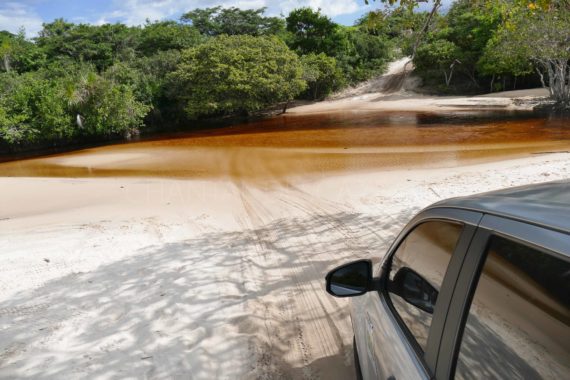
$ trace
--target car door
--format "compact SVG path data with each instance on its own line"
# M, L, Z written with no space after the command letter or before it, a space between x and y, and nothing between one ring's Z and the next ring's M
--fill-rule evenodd
M481 378L536 379L557 379L566 378L570 372L570 235L562 231L557 231L497 216L485 215L482 220L464 261L450 305L436 365L437 379L477 379Z
M383 276L386 280L380 292L370 292L353 300L353 323L363 379L401 379L430 378L435 369L438 347L447 312L447 308L463 258L481 217L480 213L453 209L437 208L422 212L404 229L387 254L382 264ZM436 292L434 297L426 297L429 302L410 303L400 296L400 292L393 289L393 285L402 273L412 279L425 281L431 289L431 293Z

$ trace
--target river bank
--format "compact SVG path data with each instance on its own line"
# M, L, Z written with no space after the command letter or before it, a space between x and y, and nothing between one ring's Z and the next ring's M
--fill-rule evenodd
M425 95L418 92L419 78L414 77L412 73L406 76L404 70L410 70L412 66L406 67L410 59L405 57L390 63L385 74L360 84L353 88L348 88L330 96L327 100L314 102L303 100L296 100L291 103L286 113L282 113L282 104L272 107L250 116L236 115L192 121L186 121L186 125L172 126L161 131L155 130L139 131L135 134L129 134L129 139L117 135L103 139L95 138L80 139L73 141L60 141L56 144L52 143L41 143L24 146L11 146L0 143L0 163L51 154L61 153L86 148L122 144L133 142L168 138L172 136L186 134L195 136L224 133L233 126L258 125L262 133L265 124L275 124L272 119L281 120L288 116L329 115L335 113L357 112L362 113L399 112L422 113L429 115L448 115L455 112L464 115L469 113L478 114L482 112L527 112L532 117L532 112L551 103L548 97L548 90L543 88L499 92L475 96L447 96ZM548 115L548 110L541 110L540 115Z
M152 378L191 377L195 379L227 378L302 379L343 379L352 376L351 328L346 301L326 296L323 278L328 269L346 261L364 257L379 260L400 228L422 207L444 198L517 185L570 177L570 153L532 155L521 159L449 168L406 169L338 174L310 180L278 178L252 182L234 174L227 177L184 180L153 178L0 178L0 249L3 261L0 271L0 378ZM235 165L241 166L243 157L235 156ZM263 162L254 170L263 170Z
M374 92L357 95L351 95L337 99L326 100L321 102L289 108L288 114L305 114L323 113L339 111L413 111L439 113L437 112L462 111L500 110L511 111L532 111L537 107L548 103L548 90L542 88L525 90L507 91L475 96L442 96L424 95L411 91L404 90L392 93Z
M356 258L370 258L378 262L400 229L418 210L440 199L506 187L570 177L570 132L565 119L524 112L485 112L350 111L283 116L207 131L177 134L126 144L119 144L0 164L0 378L37 378L48 379L119 378L344 379L353 376L352 333L346 300L331 298L324 292L324 276L330 268Z
M331 96L327 100L311 104L303 105L291 108L288 112L292 114L305 115L309 114L341 111L407 111L436 113L454 111L474 111L491 110L514 111L533 111L536 107L540 107L550 103L548 89L540 88L498 92L474 96L450 96L426 95L421 92L421 79L413 75L413 67L408 56L390 63L385 74L351 88L345 89Z

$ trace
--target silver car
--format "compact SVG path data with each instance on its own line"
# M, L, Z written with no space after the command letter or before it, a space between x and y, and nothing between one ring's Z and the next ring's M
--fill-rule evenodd
M351 314L354 333L354 347L357 376L370 379L570 379L570 182L562 181L505 190L439 202L420 212L403 230L377 268L368 260L359 260L334 269L326 277L326 291L337 297L355 297L351 303Z

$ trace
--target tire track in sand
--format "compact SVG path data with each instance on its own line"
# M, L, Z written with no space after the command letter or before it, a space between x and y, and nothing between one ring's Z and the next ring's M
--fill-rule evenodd
M254 338L267 343L265 348L271 352L258 355L257 372L264 378L272 378L273 375L309 379L329 378L331 373L340 378L352 375L352 334L346 304L326 296L322 282L328 262L335 262L347 258L348 254L360 251L364 245L359 239L363 233L359 228L358 233L337 216L347 214L346 210L334 204L320 200L277 178L271 181L278 191L270 191L271 186L258 186L244 180L248 172L271 172L270 168L260 160L245 160L251 157L251 151L246 157L237 150L232 158L231 177L240 197L247 219L239 221L244 228L253 231L254 247L250 261L264 263L263 270L249 271L249 276L258 277L254 281L261 287L274 277L287 280L287 285L268 294L263 293L254 300L250 300L248 314L261 318L264 326L259 329L266 336ZM284 230L293 233L283 239L283 231L275 231L265 227L275 221L284 207L287 215L295 210L311 221L305 232L299 224L299 218L278 219ZM287 243L294 238L302 249L293 250L282 244ZM327 249L327 241L335 241L338 246L331 250ZM276 194L281 210L272 210L267 205L274 207ZM365 230L364 234L368 236L371 232ZM276 358L284 358L280 363Z

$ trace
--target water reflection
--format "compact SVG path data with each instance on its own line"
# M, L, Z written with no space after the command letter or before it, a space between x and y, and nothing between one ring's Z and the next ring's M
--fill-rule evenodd
M0 176L45 176L68 177L117 176L211 177L237 176L248 179L261 179L294 175L324 176L332 172L410 167L449 167L501 158L518 157L545 151L565 151L570 149L570 131L567 127L568 120L561 118L550 118L528 114L487 112L481 113L458 112L438 115L408 112L364 112L360 111L312 115L288 115L205 131L164 135L132 143L114 145L0 164Z
M567 378L570 370L570 287L568 280L570 269L570 263L559 258L499 237L493 237L484 267L476 289L464 332L457 363L456 379L510 378L515 379L558 379Z

